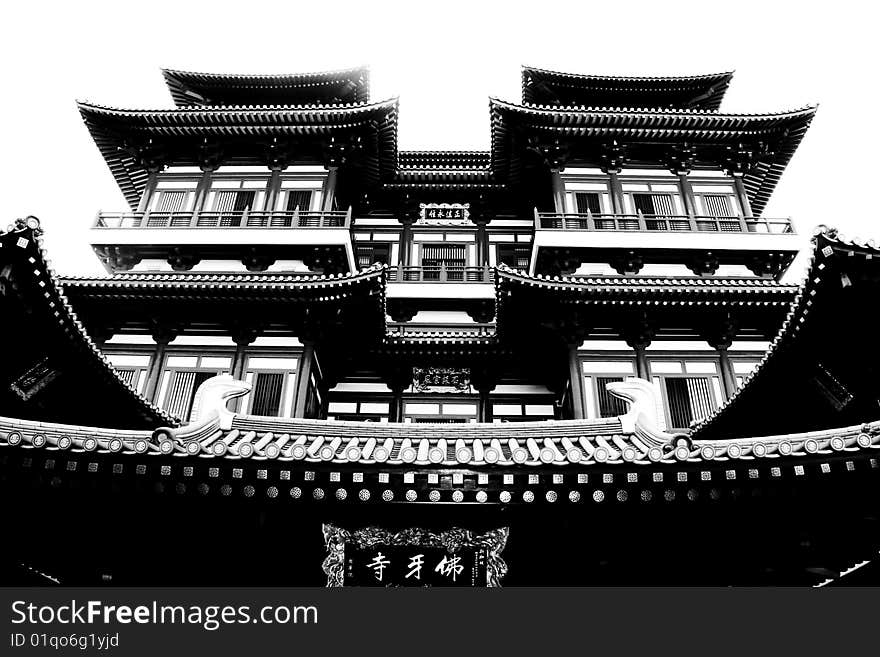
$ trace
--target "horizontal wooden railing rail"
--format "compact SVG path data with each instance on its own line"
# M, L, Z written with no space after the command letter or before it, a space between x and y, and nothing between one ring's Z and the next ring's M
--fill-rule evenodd
M413 283L431 282L452 283L493 283L493 270L488 266L435 266L425 265L409 266L399 265L388 270L388 282Z
M351 223L351 207L346 211L266 211L253 210L233 211L151 211L118 213L99 211L94 228L194 228L201 229L236 228L349 228Z
M535 211L535 230L613 231L678 232L716 232L739 233L795 234L791 220L787 218L742 217L738 216L677 215L619 214L595 213L549 213Z

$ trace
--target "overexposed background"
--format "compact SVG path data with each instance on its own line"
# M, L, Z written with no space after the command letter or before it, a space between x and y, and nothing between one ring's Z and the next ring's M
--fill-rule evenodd
M34 0L5 4L0 52L3 74L0 224L31 213L40 218L46 231L46 243L56 269L63 274L104 272L88 245L88 230L98 210L124 210L128 208L81 120L73 101L79 99L128 108L161 108L173 106L159 70L163 67L210 72L261 73L302 72L370 65L373 100L400 95L400 149L489 149L488 95L519 102L521 64L563 71L616 75L681 75L737 70L722 110L751 112L776 111L820 103L819 113L766 210L765 216L792 216L805 242L817 223L834 225L850 236L880 238L874 195L879 130L874 126L877 94L877 11L871 2L709 2L632 0L624 2L381 2L365 1L259 2L255 1L43 2Z

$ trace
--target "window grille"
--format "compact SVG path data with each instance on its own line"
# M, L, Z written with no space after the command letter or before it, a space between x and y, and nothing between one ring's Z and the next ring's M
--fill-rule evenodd
M607 390L606 385L609 383L625 381L623 377L607 377L597 376L595 380L596 384L596 391L599 417L607 418L622 415L627 412L627 406L624 401L615 397Z
M579 192L574 194L577 213L582 214L590 213L597 214L601 212L600 197L598 193L586 192Z
M422 266L424 270L423 280L440 280L441 270L446 268L448 280L462 280L464 275L464 269L466 265L466 251L464 245L441 245L427 244L422 246Z
M713 217L728 217L733 216L733 212L729 196L718 194L704 194L703 198L706 214Z
M255 415L275 416L279 415L280 404L282 399L283 379L283 373L260 372L255 374L254 386L252 394L251 413Z
M133 387L137 387L139 370L131 368L115 368L117 374L122 381Z
M179 370L173 372L171 381L164 405L165 410L171 414L189 421L195 395L200 385L208 379L216 375L214 371L193 371Z
M312 192L308 190L292 190L287 193L286 211L293 212L298 208L302 212L310 211L311 198Z
M512 247L506 247L498 246L498 263L506 265L514 269L528 271L530 260L530 247L522 247L518 246Z
M701 419L709 415L713 411L712 392L709 379L705 377L671 377L665 379L667 405L671 426L675 428L686 428L695 420Z

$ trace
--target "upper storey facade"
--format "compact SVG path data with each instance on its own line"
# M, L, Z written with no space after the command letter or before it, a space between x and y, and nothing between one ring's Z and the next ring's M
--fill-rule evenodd
M762 217L763 208L814 116L814 108L771 114L725 114L719 108L732 74L657 78L572 75L525 67L522 71L522 104L490 99L491 145L489 152L397 151L397 99L371 102L366 68L285 76L242 76L163 71L177 108L166 110L122 110L80 103L81 114L131 207L127 212L100 212L91 238L95 250L110 271L140 269L350 272L378 261L393 267L389 297L491 298L491 267L502 264L534 274L686 275L779 277L800 245L789 220ZM459 284L450 292L438 282Z

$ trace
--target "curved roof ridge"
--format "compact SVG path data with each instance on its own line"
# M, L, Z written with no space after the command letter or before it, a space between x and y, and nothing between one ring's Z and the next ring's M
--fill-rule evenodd
M70 304L63 290L61 279L50 265L40 229L17 227L9 232L0 232L0 237L16 237L17 245L32 252L28 260L35 276L44 273L47 280L45 284L41 281L42 293L41 300L54 308L54 315L65 332L84 346L88 353L88 357L106 376L110 386L119 388L139 407L145 419L152 418L159 423L164 422L177 426L181 421L145 398L126 382L120 379L111 363L91 338ZM2 251L11 251L11 248L3 248Z
M522 65L522 70L538 73L549 74L577 79L618 80L649 81L701 80L724 78L732 78L735 73L735 70L724 71L713 73L686 75L664 76L642 76L620 75L610 75L583 73L577 73L547 69Z
M80 109L93 110L106 114L128 115L132 116L154 114L176 114L181 115L202 113L207 114L223 114L224 112L245 111L259 112L265 111L325 110L330 111L355 110L397 106L399 102L399 96L393 96L386 99L375 101L366 101L354 103L330 104L321 103L292 105L288 104L221 105L192 105L169 108L141 109L132 109L103 104L85 100L76 100L77 105Z
M849 280L845 272L841 273L826 265L835 252L834 247L853 247L869 251L867 257L876 260L880 254L880 248L871 240L863 242L846 238L835 229L821 224L816 230L812 239L813 250L801 284L783 323L759 363L745 378L741 386L723 403L717 409L701 420L693 424L693 438L702 438L702 434L708 431L717 430L716 425L731 414L732 410L742 405L742 400L750 395L756 381L760 380L770 365L777 359L782 347L790 343L801 330L814 309L814 302L817 289L832 272L840 275L844 286L843 279ZM875 417L864 421L875 421ZM826 261L820 262L823 257Z
M701 109L659 107L655 108L637 107L604 107L548 105L529 103L517 103L490 96L490 108L495 105L515 110L524 110L529 112L603 114L639 115L644 114L679 115L693 115L717 118L777 118L785 116L796 116L814 113L818 108L818 104L810 104L791 109L782 110L775 112L756 112L752 113L734 112L721 112L713 110Z
M250 78L261 79L284 78L302 78L328 76L356 72L369 72L369 66L365 65L356 66L320 71L313 71L297 73L276 73L272 74L238 73L227 73L192 71L160 67L160 69L163 75L201 77L207 77L220 79L227 78Z

